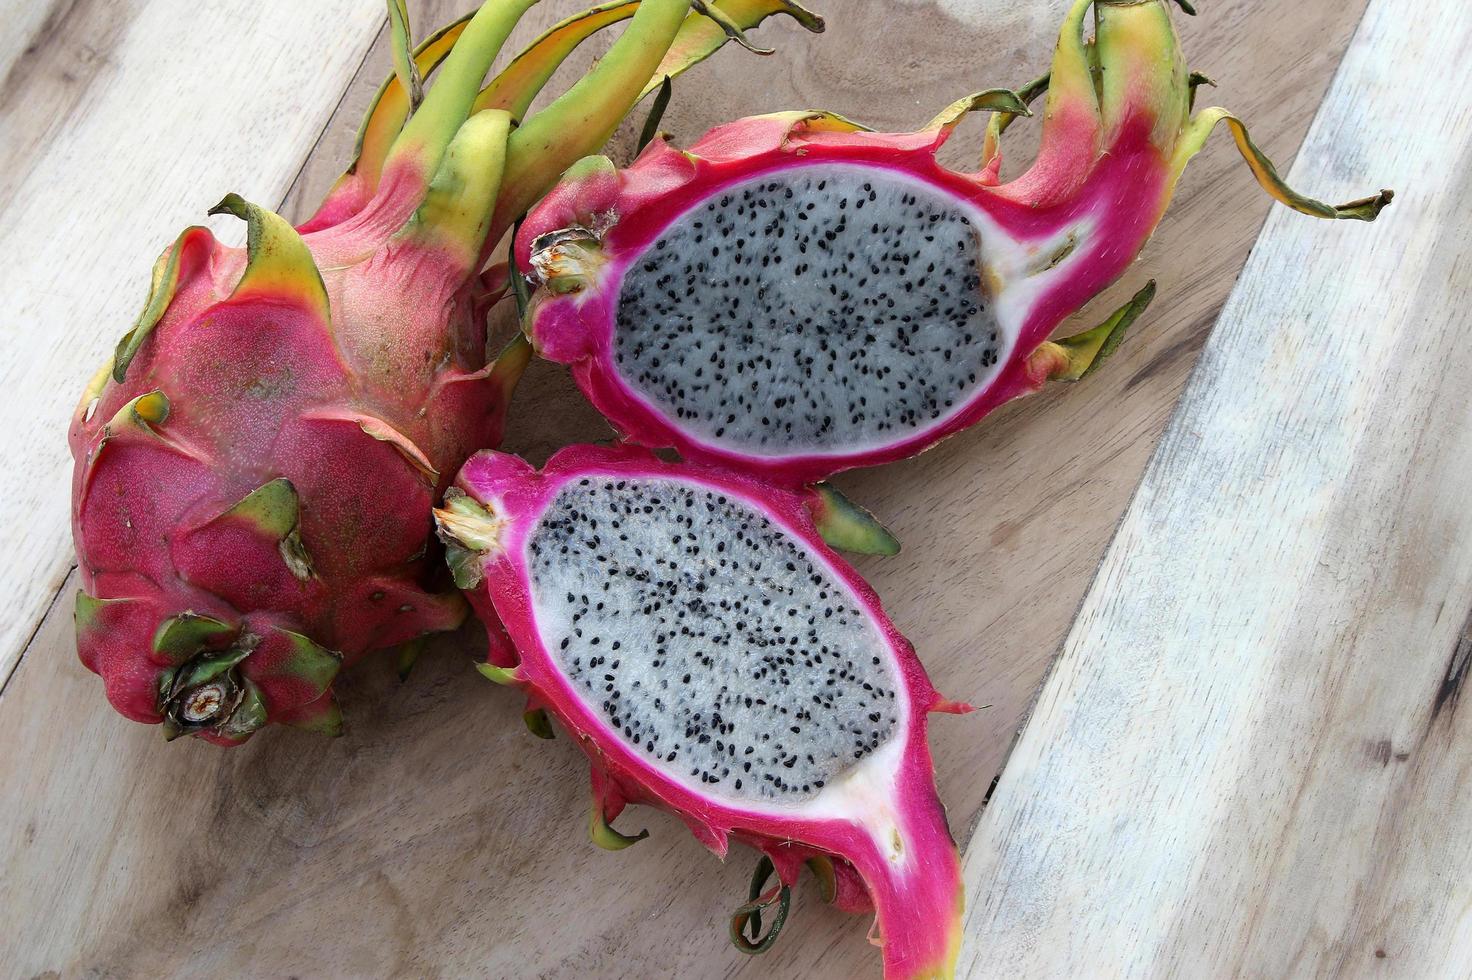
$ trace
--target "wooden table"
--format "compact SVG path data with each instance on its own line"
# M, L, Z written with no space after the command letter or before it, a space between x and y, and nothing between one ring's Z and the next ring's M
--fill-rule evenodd
M901 556L860 563L946 693L992 707L933 725L939 784L966 855L969 906L963 972L973 976L1472 976L1472 714L1457 704L1472 661L1472 411L1469 407L1472 190L1472 14L1448 0L1201 0L1202 16L1182 23L1186 49L1277 160L1305 187L1329 199L1387 185L1401 193L1378 225L1325 224L1274 211L1222 137L1188 171L1175 204L1136 268L1085 316L1110 308L1152 276L1162 292L1124 349L1087 383L1024 401L919 459L839 481L886 519L906 544ZM0 261L7 299L0 372L12 409L0 482L0 748L0 975L872 977L879 964L861 922L828 909L804 886L779 946L763 959L745 959L724 941L725 915L744 892L748 861L714 862L672 818L641 811L652 839L613 855L585 841L586 764L571 744L529 738L515 697L477 679L464 653L472 634L441 641L401 684L386 659L366 662L341 683L349 734L335 741L274 730L228 752L121 720L74 656L65 423L81 385L136 312L152 255L229 189L301 218L344 164L359 111L388 66L377 0L0 0ZM781 53L769 62L729 49L679 82L664 126L686 140L726 117L817 104L883 127L914 126L959 93L1029 79L1046 64L1064 1L817 2L831 27L821 38L775 23L761 32ZM537 364L521 387L507 446L539 460L558 444L608 433L558 368ZM459 13L465 0L410 3L421 29ZM525 38L581 3L547 0L518 35ZM949 152L962 165L979 145L974 124Z

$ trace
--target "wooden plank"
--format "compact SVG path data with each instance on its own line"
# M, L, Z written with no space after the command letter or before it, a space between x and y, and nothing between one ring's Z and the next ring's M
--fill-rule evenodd
M1293 170L1331 195L1362 190L1367 177L1403 191L1375 227L1309 222L1283 211L1271 216L1102 567L968 852L967 976L1472 976L1472 711L1459 704L1472 650L1472 420L1465 380L1472 368L1472 105L1462 98L1427 98L1409 65L1432 71L1439 91L1466 92L1472 78L1462 47L1472 32L1472 12L1451 0L1419 5L1411 17L1397 0L1374 0Z
M0 785L22 789L0 799L0 908L19 909L10 928L26 941L0 953L0 972L155 976L197 971L257 975L874 976L879 958L863 939L869 923L825 909L804 885L779 946L764 958L744 959L724 942L724 917L745 889L751 854L737 847L726 866L713 861L674 820L635 810L655 837L617 855L585 842L586 763L568 742L540 743L524 734L515 697L484 682L467 667L461 641L441 644L402 686L386 661L368 661L343 682L349 735L332 743L274 730L229 753L188 742L170 743L107 712L97 680L74 660L68 599L53 609L0 701L0 744L27 748L0 756ZM1021 402L916 461L845 477L844 488L889 519L906 541L904 554L863 566L947 693L995 707L935 725L938 777L959 836L971 823L1052 654L1061 641L1200 346L1269 208L1225 139L1193 163L1170 214L1136 270L1084 318L1116 305L1150 275L1162 280L1161 299L1107 369L1080 385ZM792 106L822 105L885 128L913 127L961 92L1031 79L1046 63L1066 0L1024 5L998 0L949 0L892 7L854 0L812 0L831 26L820 39L775 22L758 35L780 51L767 62L730 48L679 83L664 125L686 141L725 118ZM1196 65L1216 78L1280 162L1291 159L1353 28L1363 0L1220 0L1181 26ZM559 368L537 364L518 393L508 447L540 459L562 442L608 435ZM345 163L357 109L382 71L364 69L289 196L286 211L301 216ZM947 151L957 166L974 166L980 126L970 122ZM547 0L528 16L534 30L582 5L583 0ZM615 154L627 156L638 121L615 138ZM443 19L410 2L420 27ZM468 0L436 0L435 10L460 11ZM1013 128L1025 149L1027 123Z
M152 260L185 225L198 222L227 189L274 206L281 200L384 19L380 4L358 0L259 3L189 0L91 1L59 6L15 58L0 94L0 256L15 334L0 353L0 384L19 416L5 432L6 464L0 475L0 552L7 556L6 588L0 590L0 678L5 678L55 596L72 560L68 508L71 460L63 434L82 386L126 329L145 297Z

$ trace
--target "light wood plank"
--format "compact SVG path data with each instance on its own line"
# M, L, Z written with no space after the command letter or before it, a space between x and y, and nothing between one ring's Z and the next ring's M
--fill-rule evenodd
M16 414L3 436L6 464L0 474L0 550L9 564L0 593L0 678L6 677L53 599L72 560L68 511L71 459L63 436L82 385L108 354L145 299L152 260L185 225L203 221L206 210L230 189L272 206L278 205L385 18L380 5L369 0L245 3L222 0L151 0L122 4L92 0L68 5L15 61L0 97L0 258L8 301L0 384Z
M878 955L863 941L868 922L825 909L804 885L782 941L764 958L742 958L724 942L724 916L745 889L752 855L740 847L720 866L674 820L633 810L655 837L617 855L585 842L586 763L568 742L541 743L524 734L515 697L482 681L464 661L469 639L445 641L402 686L385 660L367 661L341 685L350 733L332 744L273 730L237 752L159 740L107 711L98 682L76 662L70 626L70 581L0 701L0 745L27 747L0 757L0 785L22 789L0 799L0 907L17 909L14 952L0 942L0 972L160 976L199 970L248 975L437 975L850 977L877 975ZM1047 665L1068 626L1198 351L1269 207L1224 139L1193 163L1170 214L1137 268L1083 320L1115 305L1151 275L1162 280L1161 298L1108 368L1082 384L1019 403L916 461L845 477L844 488L892 521L907 547L899 557L862 564L946 693L995 707L935 724L938 777L958 835L964 837ZM961 92L1031 79L1046 64L1065 1L955 0L884 5L855 0L812 0L831 25L819 39L776 21L758 34L780 52L766 62L729 48L679 82L664 126L686 141L731 116L793 106L825 106L885 128L913 127ZM1361 11L1364 0L1215 0L1200 18L1180 20L1193 66L1210 72L1280 162L1291 159ZM508 446L540 460L559 443L608 435L559 367L537 364L518 394ZM303 215L345 162L365 92L382 78L381 41L289 195L287 212ZM421 29L462 10L469 0L410 1ZM970 122L947 150L954 164L974 166L981 126ZM533 31L583 5L584 0L545 0L527 19ZM1017 125L1013 165L1025 164L1029 123ZM614 154L627 157L638 120L615 138ZM79 385L87 371L74 354L61 354Z
M1377 226L1311 223L1281 210L1270 218L1098 575L969 851L966 975L977 977L1128 976L1472 976L1472 712L1459 704L1472 650L1472 424L1465 383L1472 366L1472 106L1462 97L1426 98L1410 66L1431 69L1449 94L1472 86L1464 49L1472 18L1465 4L1374 1L1293 169L1302 184L1327 179L1331 195L1361 189L1366 175L1403 191Z

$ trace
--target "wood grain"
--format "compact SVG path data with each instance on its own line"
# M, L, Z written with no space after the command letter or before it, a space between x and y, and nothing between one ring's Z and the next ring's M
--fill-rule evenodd
M967 976L1472 976L1472 712L1460 704L1472 649L1472 412L1464 385L1472 366L1472 107L1464 98L1423 99L1407 65L1438 66L1438 85L1462 93L1472 82L1463 51L1472 17L1462 3L1422 3L1411 17L1396 0L1374 0L1311 131L1293 176L1352 194L1366 173L1404 191L1375 227L1302 222L1282 211L1270 217L1104 562L968 853Z
M190 971L266 975L766 976L836 977L877 973L878 955L863 940L868 923L825 909L805 887L781 942L767 957L747 960L724 942L724 917L745 889L748 853L718 865L675 821L640 810L624 819L649 825L655 836L634 849L610 855L585 843L586 766L567 741L543 743L526 736L515 698L480 680L466 664L470 635L441 643L401 686L384 660L361 666L343 687L349 734L330 744L294 732L267 732L239 751L178 742L108 712L98 683L75 661L68 602L58 603L29 647L0 701L0 907L19 910L0 952L0 975L175 976ZM1013 405L921 458L839 481L901 533L906 550L896 558L862 563L898 622L913 638L942 691L993 707L965 718L939 718L933 732L942 794L963 840L1269 207L1224 138L1193 163L1159 235L1117 289L1096 303L1088 318L1115 305L1151 275L1162 280L1161 296L1136 333L1105 369L1079 385ZM823 106L885 128L914 127L956 95L997 84L1020 84L1046 66L1065 1L946 0L945 4L814 0L830 31L816 39L780 21L759 36L781 52L765 61L727 49L680 81L664 125L683 141L732 116L795 106ZM1290 0L1218 0L1181 27L1194 65L1213 76L1268 150L1286 164L1299 143L1364 4ZM508 447L540 460L556 446L608 432L558 368L536 364L517 396ZM285 168L289 213L300 216L345 164L364 94L380 80L385 59L357 76L307 166ZM133 260L137 277L175 230L226 188L199 177L200 208L170 207L147 244L113 242L106 256ZM90 366L74 349L32 354L64 389L63 415ZM972 122L948 149L958 164L975 160L980 126ZM542 26L581 5L550 0L533 11L529 29ZM31 509L63 528L65 485ZM132 292L101 332L100 353L131 317ZM193 144L188 158L196 175L225 144ZM638 123L624 128L614 154L627 156ZM64 570L70 543L58 536L56 568ZM314 85L324 115L338 100ZM53 450L62 444L59 422L47 423ZM24 583L43 551L9 581Z
M0 474L0 553L8 556L4 590L0 588L0 678L6 678L54 598L72 559L68 507L71 461L64 433L82 386L108 355L146 297L152 261L185 225L204 221L206 210L230 189L274 207L282 198L384 19L376 4L353 0L241 3L218 0L136 0L130 3L77 0L38 20L26 4L7 3L30 39L11 60L0 95L0 257L8 300L0 384L18 415L4 434L6 464ZM225 235L241 235L221 220Z

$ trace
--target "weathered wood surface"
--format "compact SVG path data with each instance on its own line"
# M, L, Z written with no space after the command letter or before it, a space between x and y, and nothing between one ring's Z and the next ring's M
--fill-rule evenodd
M222 975L863 976L878 972L864 922L827 910L803 888L780 945L760 961L743 958L724 941L725 915L747 887L746 851L720 866L674 820L639 810L654 838L614 855L585 842L586 767L573 745L527 737L515 698L477 678L464 657L469 636L442 642L401 685L386 661L368 661L341 685L350 733L335 742L274 730L231 752L160 737L109 712L96 679L76 662L71 631L67 569L65 419L83 380L131 319L153 254L228 188L270 201L291 184L285 211L301 217L345 163L360 108L387 68L381 40L345 95L325 81L321 61L346 57L344 30L295 39L318 74L288 87L296 113L277 127L334 117L304 167L277 130L269 147L243 145L238 118L278 88L219 95L212 111L134 94L109 110L128 124L115 143L47 150L67 129L48 130L26 161L70 160L71 171L0 170L0 181L25 179L25 208L69 215L34 232L53 255L71 318L58 325L24 314L22 341L0 347L0 369L45 395L34 425L8 427L3 524L11 561L0 600L31 626L45 618L0 698L0 906L9 917L0 944L0 975ZM901 556L862 565L946 692L993 708L934 726L938 776L958 837L965 839L1048 664L1061 640L1269 206L1224 138L1191 165L1172 210L1135 270L1088 315L1113 307L1151 275L1162 294L1125 348L1088 382L1019 403L915 461L844 478L844 488L885 517L906 542ZM882 127L913 127L959 93L1030 79L1047 64L1064 0L1026 5L992 0L882 5L853 0L813 0L831 26L817 39L779 22L760 31L781 52L770 61L727 49L679 83L664 127L686 140L727 117L791 106L824 106ZM1362 1L1217 0L1181 26L1194 66L1210 73L1279 161L1291 160L1360 16ZM540 460L561 443L608 433L558 368L536 364L518 394L508 446ZM246 48L238 27L212 42L194 12L237 11L241 26L317 15L318 4L191 4L190 43L113 52L107 77L155 78L154 59L210 52L209 66ZM120 147L188 132L149 173L183 187L133 213L141 190L122 192L104 208L67 206L120 174ZM118 275L112 294L74 289L77 252ZM421 29L461 12L462 0L410 3ZM579 0L548 0L529 17L532 31L582 5ZM948 149L959 164L976 155L975 123ZM366 39L379 24L377 0L354 0L353 19L368 10ZM101 0L77 0L73 18L115 9ZM127 224L129 237L97 238L101 219ZM6 292L29 303L38 286L20 280ZM14 107L15 74L0 92L0 106ZM199 119L229 117L223 136ZM0 202L8 218L22 205L17 194ZM11 152L9 107L0 154ZM58 54L58 73L82 55Z
M1472 367L1472 107L1465 98L1425 98L1405 65L1437 66L1437 87L1467 92L1472 72L1463 54L1472 19L1465 4L1373 2L1301 152L1293 175L1337 193L1359 189L1367 173L1403 191L1375 228L1302 222L1281 211L1270 217L1109 551L968 851L967 975L976 977L1133 976L1472 977L1472 709L1461 703L1472 662L1472 420L1465 384Z

